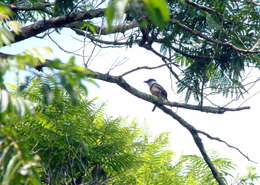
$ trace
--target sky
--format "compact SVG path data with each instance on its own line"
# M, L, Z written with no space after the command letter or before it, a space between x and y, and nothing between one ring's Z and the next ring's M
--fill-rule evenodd
M259 163L256 164L249 162L240 154L236 151L219 142L210 140L202 136L203 142L208 151L215 150L219 153L221 157L231 158L238 167L239 171L243 173L246 166L253 165L257 167L257 171L260 175L260 150L259 146L260 138L260 121L259 117L260 109L260 84L256 84L243 100L236 101L229 107L235 107L247 100L242 106L250 106L251 110L245 110L237 112L227 112L224 114L212 114L178 108L172 108L172 110L181 116L187 121L198 129L205 131L213 136L221 138L230 144L238 148L250 157L250 159ZM90 98L99 97L98 102L106 102L106 111L108 115L127 117L129 121L135 119L138 123L149 135L156 136L163 132L170 132L170 146L178 155L185 154L200 154L189 132L176 121L158 109L152 112L153 104L137 98L127 92L114 84L110 84L102 81L97 81L100 87L99 88L92 85L88 85ZM138 47L129 48L103 49L95 48L94 54L91 59L90 68L102 72L107 72L112 66L111 74L118 75L123 73L138 66L156 66L162 64L160 59L150 52ZM141 70L130 74L124 77L130 84L142 92L149 93L149 88L143 81L153 77L168 91L168 100L182 103L184 102L184 96L176 93L176 81L171 79L168 71L164 68L160 68L155 70ZM20 53L27 49L43 47L47 46L53 49L53 54L45 57L50 58L59 58L65 61L73 54L68 54L59 49L50 39L42 39L33 38L0 49L0 52L4 52L12 54ZM75 40L75 33L68 31L62 31L62 35L54 34L53 37L63 48L69 51L74 51L82 47L84 43ZM216 95L214 102L222 105L230 101ZM90 44L86 44L84 54L91 55L94 46ZM253 78L259 78L259 71L254 71L249 75ZM82 64L82 58L76 55L77 63ZM84 53L80 49L79 54ZM14 78L10 75L9 78ZM118 67L112 68L116 65ZM79 37L76 38L83 40Z

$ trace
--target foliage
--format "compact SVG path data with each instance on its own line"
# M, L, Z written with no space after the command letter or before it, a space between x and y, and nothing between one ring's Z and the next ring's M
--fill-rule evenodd
M216 182L206 164L201 157L195 156L182 156L174 165L172 162L173 153L168 149L168 142L167 134L163 134L154 139L144 135L142 131L136 127L136 123L126 124L124 119L120 118L109 118L104 114L103 105L99 106L95 105L93 101L86 100L84 93L78 99L77 103L73 103L68 93L60 88L53 89L56 98L49 104L46 104L41 89L41 81L35 79L27 89L22 94L23 97L29 99L36 104L35 110L34 114L27 114L23 117L15 116L8 120L4 126L5 130L9 130L8 134L15 142L19 143L19 147L22 151L20 155L26 155L27 158L33 160L35 156L39 156L36 162L29 162L36 165L37 163L39 168L35 171L40 178L42 183L51 184L78 184L82 183L125 184L192 184L202 184L206 182L215 185ZM217 155L212 155L213 162L217 167L223 171L223 178L233 167L231 160L219 158ZM10 143L4 146L5 151L10 148ZM20 182L18 178L12 178Z
M235 185L235 184L248 185L253 185L259 183L260 179L260 177L256 172L256 168L252 166L250 166L249 168L248 166L247 173L246 175L241 177L237 177L237 179L232 183Z
M180 162L176 165L183 170L180 171L182 171L184 178L186 184L205 184L212 185L216 184L216 183L210 170L205 163L202 158L195 155L187 155L181 157ZM217 153L215 152L211 152L211 158L216 167L220 172L222 177L226 180L230 177L229 174L232 169L234 169L234 165L230 159L224 158L219 158Z
M121 179L118 184L129 184L133 185L138 184L155 184L161 185L168 184L177 185L179 184L188 185L195 184L193 185L202 184L215 185L217 184L206 164L202 158L198 156L194 155L183 155L178 159L170 157L173 155L168 151L163 151L159 148L160 144L159 143L167 141L163 138L158 138L156 142L161 141L158 143L154 143L152 147L145 151L143 155L145 158L143 165L140 167L134 168L128 171L126 176L120 177ZM228 178L231 170L234 169L234 165L229 159L221 158L215 153L212 153L211 157L213 161L217 168L221 170L223 178ZM164 141L160 140L164 139Z
M126 10L128 4L138 4L139 8L141 7L146 10L147 10L147 15L152 22L162 28L165 26L170 17L170 13L165 0L146 0L140 1L136 0L130 1L132 0L113 0L108 7L106 11L106 16L109 27L110 29L112 26L112 22L117 18L121 18ZM148 21L138 19L140 20L138 21L145 21L146 24L148 24ZM139 16L141 12L137 12Z
M0 183L4 185L18 185L22 184L35 185L39 185L41 184L37 173L37 167L39 167L39 156L35 155L31 155L31 156L21 147L22 145L15 140L10 135L14 134L13 130L9 130L9 129L2 125L0 134L1 140L0 149L1 151L0 156Z
M96 177L100 177L112 176L127 168L131 167L137 159L135 154L138 150L138 143L133 142L139 132L134 125L128 128L119 126L121 119L104 118L102 107L95 107L91 101L87 101L84 97L80 97L80 99L76 104L72 102L68 95L62 90L57 89L53 92L56 93L56 97L51 104L41 104L37 106L34 114L15 120L8 124L16 132L16 139L26 146L31 153L35 153L40 156L43 170L41 176L44 182L48 184L59 184L68 183L77 184L92 180L94 181ZM36 90L31 87L32 93L39 97L41 94L41 89ZM95 172L96 168L100 168L98 172Z

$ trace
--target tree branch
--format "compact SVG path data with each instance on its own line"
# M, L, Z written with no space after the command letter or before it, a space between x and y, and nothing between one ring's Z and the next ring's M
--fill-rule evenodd
M186 0L187 3L195 7L206 11L212 14L222 15L220 13L215 10L210 8L196 3L190 0Z
M76 34L86 37L90 40L96 42L100 43L101 44L111 45L116 46L124 46L130 44L130 43L126 41L126 42L111 41L99 39L94 36L93 35L83 31L79 29L74 28L70 28L74 31L75 31Z
M82 30L80 31L86 30L92 34L95 34L95 32L102 35L106 35L114 33L124 33L129 30L137 27L140 25L135 21L131 21L133 22L130 22L113 26L112 26L110 30L108 31L107 27L101 27L94 25L95 29L95 31L94 33L91 29L90 31L87 26L83 26L83 28L81 25L79 26L78 22L72 23L65 26L68 27L75 29Z
M101 9L96 9L85 11L74 12L67 15L60 16L48 19L49 20L40 20L33 24L26 26L21 29L21 33L18 35L15 34L15 38L13 43L21 41L34 36L47 30L51 28L57 28L62 27L67 25L76 27L75 22L81 21L85 19L91 19L99 17L104 16L105 8ZM193 34L198 36L208 41L230 47L235 50L239 52L247 54L248 53L259 53L259 50L251 49L243 49L236 46L228 42L224 42L216 39L211 38L205 35L198 31L192 29L186 25L181 23L178 19L171 18L170 22L174 23ZM113 27L108 33L106 28L102 28L100 34L107 34L120 32L124 33L126 31L130 29L138 27L138 23L134 21L132 22L123 24ZM44 7L51 6L51 4L44 5L35 7L20 7L13 5L9 6L15 10L30 10L41 9ZM214 10L204 6L195 3L189 0L187 2L197 7L207 11L214 13Z
M214 137L207 133L203 131L199 130L197 130L198 133L204 135L210 139L213 140L217 140L215 141L221 142L228 146L228 147L232 148L236 150L242 155L249 161L251 161L251 162L255 163L257 162L253 161L245 154L238 148L236 147L231 145L225 141L217 137Z
M212 162L207 154L204 146L200 137L199 137L197 129L191 125L186 121L179 116L179 115L175 113L171 110L164 106L158 106L161 110L176 120L184 127L189 131L193 138L203 158L210 169L214 177L219 184L220 185L225 185L225 184L222 177L220 175Z
M208 113L221 114L222 114L227 111L238 111L248 109L251 107L228 108L218 107L203 106L187 104L174 102L170 102L165 100L161 100L155 97L142 92L131 86L120 76L114 76L107 74L96 72L90 70L90 73L87 75L90 77L101 80L111 83L115 83L133 95L137 97L157 105L165 105L173 107L183 108L186 109L195 110Z
M207 59L211 59L209 60L214 59L218 59L213 56L211 57L212 56L207 56L193 55L186 53L183 51L177 48L172 45L169 47L171 48L176 52L186 57L193 59L204 59L202 60Z
M160 65L152 67L148 66L144 66L135 68L126 72L119 76L121 76L122 77L136 71L144 69L150 70L159 68L169 65L173 64L178 65L174 62L169 62L171 63L167 63Z
M51 28L58 28L70 23L77 21L80 21L86 19L91 19L103 16L104 14L105 9L93 9L95 10L84 11L69 13L71 14L56 17L48 19L49 20L43 20L37 21L37 22L30 25L26 26L21 29L21 33L18 35L14 33L13 33L15 36L13 43L21 41L37 35L38 34L43 32Z
M123 78L106 74L99 73L97 72L91 71L89 75L90 77L112 83L115 83L133 95L150 102L154 103L162 110L176 120L184 127L189 130L205 161L211 170L212 173L215 178L220 185L225 185L225 184L222 178L219 174L214 165L207 154L204 146L199 135L199 133L204 133L205 135L205 132L199 131L194 127L187 122L178 115L168 108L162 105L162 103L151 96L141 92L134 88L129 85ZM205 108L205 106L196 106L200 108ZM224 142L224 141L223 140L219 140L220 142ZM232 147L232 146L228 144L225 141L227 145ZM244 154L239 150L242 155ZM166 102L165 105L167 105ZM209 136L211 135L206 135Z
M164 100L161 100L154 96L146 94L131 86L121 77L123 76L113 76L109 74L105 74L93 71L89 69L88 68L89 73L86 76L101 80L111 83L115 83L133 95L144 100L155 104L162 105L166 105L172 107L182 108L191 110L195 110L208 113L221 114L222 114L228 111L239 111L249 109L251 108L249 106L234 108L217 107L205 106L195 105L182 103L172 102ZM46 60L46 62L44 63L40 63L36 66L34 67L39 70L40 70L44 67L48 67L52 62L52 60ZM15 56L15 55L6 54L0 52L0 58L16 57Z
M40 11L38 10L42 11L46 11L46 8L54 5L56 3L44 3L44 4L36 6L18 6L14 4L12 4L8 7L13 11Z

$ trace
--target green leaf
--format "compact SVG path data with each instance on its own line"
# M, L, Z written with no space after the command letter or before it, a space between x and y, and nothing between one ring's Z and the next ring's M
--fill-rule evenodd
M71 10L73 7L73 5L74 1L72 0L56 0L55 3L55 5L54 10L56 15L59 15L68 13L70 9Z
M220 25L216 22L214 18L211 14L207 14L206 19L207 17L207 22L208 26L212 29L217 30L221 29L221 25Z
M17 21L9 21L8 23L7 21L7 25L11 28L11 30L15 32L15 34L19 34L21 32L22 24Z
M109 5L105 12L105 16L107 20L108 25L108 29L109 31L112 27L112 24L114 19L120 19L122 18L125 11L125 9L128 3L128 0L113 0Z
M147 10L149 15L153 22L161 28L163 28L166 24L170 17L170 13L167 2L164 0L143 0L145 4L145 6Z
M0 46L4 45L3 44L7 45L11 43L14 39L14 38L13 34L4 28L1 28L0 26Z
M41 63L45 63L46 62L45 58L43 54L45 53L50 54L52 53L52 49L49 47L41 47L39 48L35 48L27 50L24 53L25 55L29 55L30 57L34 57L40 60Z
M85 22L84 21L80 27L80 29L84 29L84 30L88 29L91 33L96 34L97 32L96 27L93 23L92 25L92 22L88 21Z
M12 152L12 147L10 145L8 146L3 149L1 145L1 147L2 155L1 153L0 163L5 169L10 159L10 156Z
M108 7L105 12L105 16L108 24L108 29L110 30L112 26L112 24L115 14L115 4L113 0Z
M15 174L20 167L22 163L22 162L23 161L19 160L20 156L20 154L17 154L13 156L9 162L7 166L7 168L3 177L3 181L2 184L5 185L11 185L12 183L13 178Z
M7 108L9 103L9 99L8 94L5 90L1 90L0 93L0 113L1 113L5 112Z
M12 12L10 8L6 5L2 4L0 4L0 20L5 18L9 18L7 17L12 16Z

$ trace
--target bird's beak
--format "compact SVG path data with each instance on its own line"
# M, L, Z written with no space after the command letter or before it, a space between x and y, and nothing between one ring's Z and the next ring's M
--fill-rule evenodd
M144 83L148 83L148 81L144 81Z

